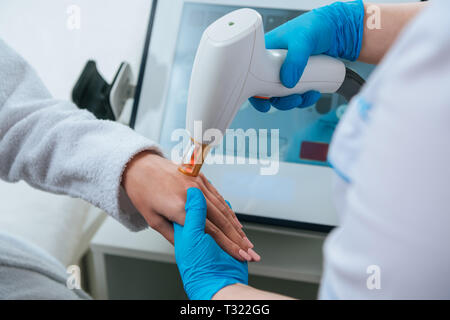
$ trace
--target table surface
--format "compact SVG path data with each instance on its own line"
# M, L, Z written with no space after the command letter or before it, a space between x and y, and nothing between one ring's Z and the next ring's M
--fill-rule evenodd
M251 263L248 270L251 274L305 282L316 283L320 281L322 269L322 247L325 235L317 233L254 224L244 223L244 230L254 244L262 259L259 263ZM175 263L173 246L158 233L151 228L137 233L131 232L112 218L108 218L92 240L91 248L95 253L110 254L125 257L164 262Z

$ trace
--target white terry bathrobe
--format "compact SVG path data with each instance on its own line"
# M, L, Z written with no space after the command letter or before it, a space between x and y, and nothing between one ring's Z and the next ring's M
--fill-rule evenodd
M72 102L53 99L39 78L27 62L0 40L0 179L12 182L23 180L35 188L55 193L81 198L102 209L130 229L136 231L146 228L148 224L134 207L121 186L121 176L126 165L133 156L144 150L159 151L153 142L139 135L126 126L111 121L97 120L90 112L78 109ZM0 288L0 298L22 297L16 290L7 291L13 287L1 284L2 280L11 279L11 272L15 267L32 266L33 262L40 261L48 267L56 264L44 263L48 257L42 256L40 252L24 245L27 249L11 252L1 252L1 250L14 250L11 244L18 243L16 239L10 239L5 235L0 235ZM45 284L50 291L54 284L48 285L57 278L47 275L33 282L28 279L29 285L43 285L42 290L29 289L26 298L58 297L46 291ZM39 268L42 272L48 271L51 275L58 271ZM19 287L20 276L15 282ZM66 298L77 297L69 294Z

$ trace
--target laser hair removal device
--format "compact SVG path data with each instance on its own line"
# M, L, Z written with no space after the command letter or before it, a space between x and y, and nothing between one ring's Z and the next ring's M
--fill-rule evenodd
M301 94L311 90L315 90L324 93L338 93L348 100L358 92L364 80L351 70L346 68L342 61L325 55L311 56L300 80L294 88L286 88L280 81L280 70L288 50L266 50L263 27L261 15L255 10L244 8L232 12L220 18L208 27L203 34L195 58L189 86L186 116L186 128L191 135L191 141L179 170L185 174L195 176L199 174L203 162L211 146L221 142L204 140L203 133L209 129L218 129L223 135L244 102L249 98L254 96L267 97L279 97L294 94ZM201 129L193 130L196 122L201 124Z

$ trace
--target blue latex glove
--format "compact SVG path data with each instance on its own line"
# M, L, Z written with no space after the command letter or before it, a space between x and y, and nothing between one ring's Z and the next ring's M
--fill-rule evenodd
M190 188L187 190L186 215L184 227L174 223L175 249L175 257L186 292L189 298L193 300L205 300L210 299L221 289L226 286L237 283L248 284L248 270L247 263L238 261L229 255L218 246L212 237L204 232L205 226L207 208L205 199L201 191L196 188Z
M265 39L267 49L287 49L288 53L280 71L281 82L288 88L293 88L298 82L311 55L325 54L333 57L337 57L353 61L359 57L362 42L364 22L364 6L362 0L347 2L337 2L330 5L315 9L289 21L266 34ZM271 105L280 110L287 110L297 107L301 108L315 104L320 97L320 92L311 91L300 95L293 95L281 98L274 97L269 100L250 98L251 104L258 110L262 112L268 112Z

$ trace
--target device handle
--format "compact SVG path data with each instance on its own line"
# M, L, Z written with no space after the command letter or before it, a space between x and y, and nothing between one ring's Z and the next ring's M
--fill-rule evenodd
M294 88L287 88L281 83L280 76L280 69L286 58L287 50L276 49L278 50L264 50L264 55L252 65L251 72L254 77L253 96L266 97L280 97L295 94L301 94L313 90L323 93L335 93L341 86L344 81L346 74L346 68L343 62L335 58L324 55L318 55L310 57L300 80Z

